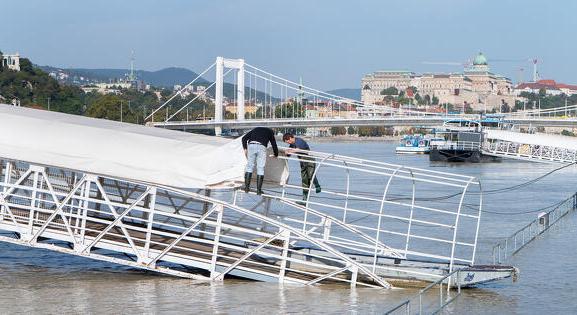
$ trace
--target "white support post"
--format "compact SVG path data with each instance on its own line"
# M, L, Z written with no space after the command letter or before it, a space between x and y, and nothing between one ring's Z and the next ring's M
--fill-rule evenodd
M81 194L83 199L80 204L81 204L80 208L82 212L81 218L81 227L80 231L81 239L80 243L84 245L85 240L85 236L86 224L88 216L88 209L89 202L88 200L90 196L91 182L98 180L92 176L87 176L85 182L81 191Z
M154 220L156 201L157 188L152 187L150 191L149 198L149 203L148 208L149 210L147 220L147 226L146 235L145 246L144 250L145 254L144 256L148 259L152 258L150 254L150 247L152 232L152 227ZM147 259L146 263L150 262Z
M350 284L351 288L352 288L356 287L357 283L358 273L358 267L356 266L352 266L350 270L351 272L351 280Z
M324 241L328 241L330 238L331 229L332 219L331 221L330 217L326 217L325 219L324 217L323 230L323 239Z
M282 259L280 263L279 279L279 283L284 283L284 280L287 266L288 262L287 263L288 254L290 239L290 231L286 230L281 233L281 238L283 242L283 246L282 253L281 255Z
M215 92L215 114L214 118L215 122L222 122L223 118L223 94L224 72L223 74L224 68L224 61L223 57L216 57L216 69ZM215 135L219 137L222 133L222 128L219 126L215 126Z
M244 92L245 88L244 77L244 59L239 59L237 78L237 120L245 120L245 103Z
M4 186L1 193L5 193L8 189L8 185L10 184L11 179L11 175L13 166L13 162L9 161L6 161L6 165L4 169L5 174L4 175ZM1 222L4 218L4 214L6 211L5 206L1 206L0 209L0 220Z
M39 174L45 169L30 165L30 169L33 173L33 179L31 195L31 201L29 215L29 219L27 231L28 235L29 236L33 234L33 229L34 217L37 213L35 210L37 206L37 197L38 191L37 193L39 182ZM46 177L45 180L49 180Z
M216 209L215 210L217 213L217 220L215 228L215 235L213 245L211 262L210 273L210 277L213 278L217 276L216 269L218 250L220 240L222 220L224 209L222 205L216 205Z

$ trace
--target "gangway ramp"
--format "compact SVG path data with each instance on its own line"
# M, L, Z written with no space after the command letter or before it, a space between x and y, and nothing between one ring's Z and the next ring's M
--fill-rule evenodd
M531 134L505 130L486 129L484 132L484 140L482 146L482 154L499 157L516 159L539 162L568 163L573 163L577 162L577 138L568 136L557 135L538 133Z
M464 285L510 276L510 270L503 266L498 270L474 265L482 205L480 184L476 178L319 152L297 153L268 161L265 177L268 194L261 196L240 191L246 158L239 140L217 138L62 114L0 105L0 230L12 232L12 237L1 236L0 241L90 258L192 279L216 281L232 276L255 280L302 284L343 283L347 285L389 288L392 282L435 282L457 269L466 269L477 274L474 278L449 279L451 287L457 282ZM315 175L322 179L322 193L310 193L303 201L300 179L290 175L290 168L302 159L315 165Z
M344 282L363 285L388 287L387 283L337 250L323 242L256 212L192 192L96 175L67 172L62 173L52 167L28 165L14 162L3 162L3 177L2 212L0 216L0 229L17 233L15 238L2 237L1 241L55 250L65 253L137 267L172 275L200 279L222 280L225 275L233 275L256 280L307 284L311 282ZM323 250L323 256L305 254L287 246L294 241ZM191 269L170 268L166 263L181 265ZM66 246L48 245L56 241ZM118 254L128 255L120 259Z

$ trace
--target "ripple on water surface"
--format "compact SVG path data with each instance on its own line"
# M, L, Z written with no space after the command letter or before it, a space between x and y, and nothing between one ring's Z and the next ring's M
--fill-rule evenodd
M408 289L384 290L325 286L307 287L233 280L218 284L196 283L189 280L168 277L78 257L69 256L47 251L0 243L0 313L156 313L160 312L229 313L342 313L347 312L380 313L417 291ZM444 311L448 314L478 313L491 314L576 313L577 271L577 220L570 216L563 225L548 232L517 255L511 262L521 270L520 278L515 284L508 280L463 291L463 295ZM554 169L555 165L538 164L509 161L498 163L466 164L431 164L425 156L393 155L395 143L388 142L316 143L312 141L311 146L317 150L468 175L479 177L485 190L497 189L521 183ZM487 195L484 200L486 210L501 212L517 212L544 207L566 198L577 190L577 168L567 168L528 187L503 194ZM486 263L490 261L490 246L534 218L535 214L504 216L485 213L482 219L478 255L478 261Z

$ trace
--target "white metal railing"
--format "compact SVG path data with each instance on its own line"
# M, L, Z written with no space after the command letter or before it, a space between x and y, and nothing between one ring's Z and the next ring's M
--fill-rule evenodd
M263 214L259 209L249 209L201 194L167 187L13 161L3 160L2 165L0 204L0 229L17 233L18 238L0 237L2 241L63 252L189 278L220 281L229 274L260 280L307 284L337 282L374 287L391 287L388 283L323 239L297 229ZM170 264L175 264L207 270L209 277L187 271L180 271ZM295 243L318 249L318 253L305 253L290 245ZM70 243L70 249L43 242L47 240ZM126 254L127 259L121 259L109 252Z
M572 163L577 162L577 150L556 147L545 145L528 144L498 140L488 140L483 143L483 153L490 155L536 161L551 162L565 162Z
M567 116L571 114L577 114L577 105L569 105L567 106L563 106L551 108L543 109L534 109L509 113L508 116L516 118L523 117L550 117L551 115L556 116L560 114Z
M493 264L501 264L521 250L529 243L534 240L565 216L571 212L577 210L577 193L563 201L553 209L547 212L540 213L538 217L530 222L502 241L493 246L492 251Z
M379 275L393 267L383 264L386 259L424 259L447 264L450 273L457 264L474 265L480 220L482 195L479 182L472 177L409 167L357 158L317 152L295 152L288 157L281 154L279 158L290 164L302 162L313 164L313 176L321 181L322 191L316 194L312 181L305 187L292 181L266 192L263 198L235 190L214 191L202 190L191 192L149 183L144 183L17 161L2 160L2 176L0 180L0 229L18 233L19 239L0 239L28 246L41 247L185 277L204 278L197 275L167 267L176 264L206 270L212 275L206 279L221 280L226 273L259 280L300 283L344 282L354 285L389 287L388 283ZM409 271L405 272L429 281L443 276L438 270ZM50 239L68 242L72 249L49 247L39 239ZM100 248L129 255L129 261L107 256ZM302 200L303 190L311 192Z
M481 146L481 142L473 141L449 141L436 146L434 147L440 150L480 150Z
M418 294L402 302L396 306L386 311L384 314L404 313L408 315L413 314L436 314L453 301L461 294L460 274L461 270L460 269L456 269L442 278L431 284L425 288L420 290ZM429 291L432 291L435 286L438 286L438 296L435 302L426 305L423 298ZM453 295L450 294L450 288L447 284L447 290L446 294L443 294L443 283L449 283L451 278L455 278L454 282L456 283L457 292ZM431 309L426 308L428 305ZM413 305L418 303L418 306ZM424 307L427 310L424 312Z
M474 264L481 206L480 183L472 177L414 168L344 156L309 151L294 153L290 156L279 156L291 163L302 162L314 164L314 175L321 182L322 192L317 195L312 181L305 187L289 181L281 190L266 196L292 205L302 216L300 221L293 223L295 228L314 233L321 231L326 240L344 252L371 257L370 264L373 271L379 270L383 257L408 259L419 258L447 262L452 272L454 263ZM358 190L358 181L371 183L371 190ZM341 230L354 229L343 238ZM309 191L303 200L301 191ZM302 206L297 207L296 202L302 202Z

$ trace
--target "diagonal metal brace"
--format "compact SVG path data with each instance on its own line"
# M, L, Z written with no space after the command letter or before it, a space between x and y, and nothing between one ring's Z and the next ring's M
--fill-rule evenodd
M349 265L346 265L345 267L336 270L327 274L314 279L306 283L306 285L311 285L319 282L327 278L333 277L334 276L351 268L353 266Z
M119 215L116 210L111 204L111 202L107 194L102 186L98 180L97 180L95 181L94 181L97 187L102 195L102 198L105 200L106 204L113 215L115 219L117 219ZM139 258L141 258L141 254L134 243L127 230L121 222L118 226L121 230L127 241L131 247L135 255Z
M107 233L119 222L139 203L148 195L151 189L151 187L147 188L145 192L141 195L120 215L110 224L102 231L100 233L91 243L80 251L80 253L84 253L92 247Z
M42 234L49 224L53 221L56 216L60 214L64 207L68 202L75 194L78 189L83 185L86 179L86 174L81 179L73 188L58 206L55 210L41 227L33 236L29 241L29 245L35 242L39 235Z
M213 213L217 208L216 204L207 212L202 216L192 225L186 230L176 239L158 255L156 257L146 264L146 266L148 266L152 265L161 258L169 251L179 242L187 235L199 225Z
M252 250L244 255L239 259L236 261L221 273L213 277L212 276L212 280L222 281L225 275L229 272L235 268L241 263L268 244L279 237L284 231L282 228L278 233L274 235Z

